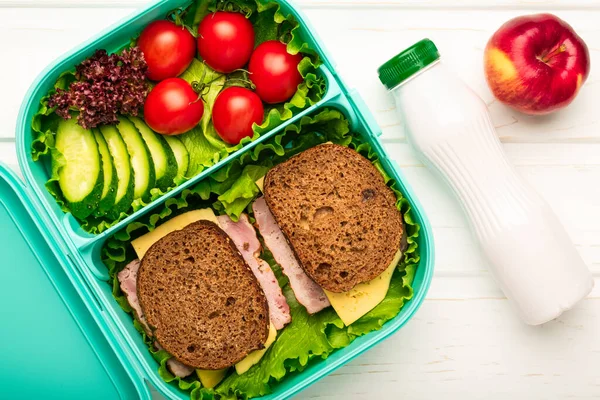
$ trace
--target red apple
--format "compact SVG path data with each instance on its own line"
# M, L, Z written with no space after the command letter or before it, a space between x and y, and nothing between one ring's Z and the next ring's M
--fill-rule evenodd
M514 18L503 25L493 34L486 47L484 58L486 79L495 97L502 102L526 114L546 114L566 106L573 100L588 76L590 68L590 59L588 49L585 43L566 22L551 14L538 14Z

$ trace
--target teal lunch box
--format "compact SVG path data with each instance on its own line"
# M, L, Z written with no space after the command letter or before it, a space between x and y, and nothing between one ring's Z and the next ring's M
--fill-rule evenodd
M350 120L352 130L376 150L387 172L397 181L402 192L412 205L413 218L421 227L419 238L420 261L413 284L414 294L397 316L379 330L358 338L348 346L335 352L325 360L313 360L303 372L286 376L265 399L284 399L294 395L395 332L407 322L423 302L432 277L434 257L431 229L420 205L394 161L389 158L378 138L382 132L358 94L348 89L335 72L335 67L321 43L300 12L285 0L280 0L283 12L292 14L301 23L303 37L320 55L323 61L320 72L326 78L327 92L319 103L303 111L226 158L99 235L87 234L70 214L64 214L44 186L48 178L47 166L39 162L33 162L30 153L32 139L31 122L41 99L50 89L61 72L70 69L99 48L115 51L153 20L163 18L170 10L190 3L182 0L159 0L132 15L69 52L44 70L29 90L20 110L16 134L17 151L24 182L0 164L0 242L3 248L3 285L0 291L1 331L3 359L0 368L0 384L3 399L43 397L49 399L149 399L151 395L145 381L149 382L165 396L174 399L186 399L190 395L161 380L157 372L158 366L132 324L131 317L121 309L112 296L107 270L100 258L100 249L109 236L181 192L305 115L326 107L339 109Z

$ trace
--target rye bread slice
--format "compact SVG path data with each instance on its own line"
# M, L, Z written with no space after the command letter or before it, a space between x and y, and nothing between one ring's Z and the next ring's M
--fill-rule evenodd
M374 279L388 267L401 245L404 228L401 214L395 206L396 198L391 189L386 186L383 177L371 162L350 148L332 144L323 144L307 150L274 167L267 173L264 183L265 200L305 271L320 286L332 292L348 291L358 284Z
M268 309L266 298L256 279L229 237L215 223L208 221L197 221L180 230L172 232L152 245L143 258L138 274L137 289L141 307L155 338L162 347L181 362L195 368L217 370L232 366L254 350L262 349L267 338L269 328Z

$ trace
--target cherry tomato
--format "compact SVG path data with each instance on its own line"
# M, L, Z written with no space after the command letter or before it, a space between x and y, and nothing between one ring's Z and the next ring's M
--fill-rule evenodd
M218 11L205 17L198 26L198 46L199 54L210 67L217 71L224 73L229 73L246 65L251 55L254 48L254 29L251 23L241 13Z
M299 54L293 55L288 53L285 44L278 41L273 40L264 42L256 48L251 57L249 64L250 79L256 87L255 91L264 102L271 104L283 102L291 98L295 93L299 84L304 80L298 70L298 66L303 57Z
M177 76L184 72L193 60L196 52L196 45L194 37L188 30L169 21L164 20L160 20L151 23L144 29L139 38L137 44L142 51L145 59L148 65L148 70L147 74L148 78L154 81L159 81L168 78Z
M170 78L162 81L155 86L150 92L146 98L144 106L144 118L147 124L156 132L167 135L177 135L188 131L195 127L201 120L204 112L204 106L203 102L188 82L180 78Z
M253 123L261 124L264 119L264 110L263 105L258 95L251 90L241 87L230 87L223 90L218 96L214 104L212 111L212 120L216 131L225 142L231 144L237 144L245 137L251 137L253 133L252 127Z

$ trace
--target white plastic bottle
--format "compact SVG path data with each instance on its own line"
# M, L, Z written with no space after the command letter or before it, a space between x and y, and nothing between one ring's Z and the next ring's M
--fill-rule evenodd
M492 267L492 272L505 295L514 305L523 320L532 325L542 324L557 317L564 311L572 307L590 292L594 284L593 278L558 219L548 205L516 172L507 159L483 101L461 81L444 67L434 43L426 39L412 46L384 64L378 70L380 79L393 95L409 140L424 162L448 184L459 200L471 224L473 231Z

